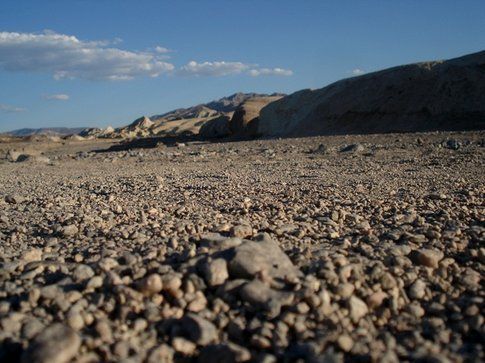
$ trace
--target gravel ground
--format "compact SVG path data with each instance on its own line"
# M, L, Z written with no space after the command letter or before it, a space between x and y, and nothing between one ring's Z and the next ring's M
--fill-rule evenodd
M87 150L106 147L106 142L33 145L37 151L46 151L42 157L21 158L22 162L0 161L0 361L5 362L213 362L259 362L426 361L439 362L484 361L484 243L485 145L483 132L350 136L239 142L203 143L199 142L113 152L93 152ZM17 146L0 143L0 153Z

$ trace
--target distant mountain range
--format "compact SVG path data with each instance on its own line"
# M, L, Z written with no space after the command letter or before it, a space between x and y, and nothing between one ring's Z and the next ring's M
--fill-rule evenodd
M55 127L51 128L24 128L11 131L2 134L7 135L18 137L23 137L35 135L58 136L65 136L70 135L77 134L81 132L87 128L79 127L75 128L59 127Z

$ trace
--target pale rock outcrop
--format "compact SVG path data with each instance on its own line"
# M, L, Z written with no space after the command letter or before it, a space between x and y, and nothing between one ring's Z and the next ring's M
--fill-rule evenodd
M342 80L321 89L299 91L270 104L261 110L257 132L264 136L294 136L373 133L429 131L436 130L468 130L485 128L485 51L446 61L425 62L401 66Z

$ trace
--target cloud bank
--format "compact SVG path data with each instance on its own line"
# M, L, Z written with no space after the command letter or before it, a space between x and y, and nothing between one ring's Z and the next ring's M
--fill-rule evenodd
M214 61L200 62L192 61L178 68L173 64L166 61L171 50L159 45L146 51L129 51L112 46L121 42L117 38L114 42L100 41L83 41L74 36L61 34L50 31L39 33L0 32L0 70L16 72L35 72L52 74L55 80L70 79L80 79L98 81L130 80L139 77L157 77L163 74L173 74L187 76L224 76L242 74L254 77L271 75L276 76L290 76L294 73L290 70L279 68L261 68L257 65L240 62Z
M68 79L77 78L91 80L127 80L142 76L156 77L162 74L174 70L174 65L163 61L153 54L149 53L128 51L108 46L107 42L93 41L82 41L75 37L51 32L46 32L38 34L28 33L0 32L0 68L9 71L23 71L51 73L55 79Z
M359 68L355 68L357 69L354 69L351 71L352 75L356 76L361 75L367 72L365 72L365 71Z

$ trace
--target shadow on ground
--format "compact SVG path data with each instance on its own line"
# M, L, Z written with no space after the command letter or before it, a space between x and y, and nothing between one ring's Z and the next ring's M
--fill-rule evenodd
M212 138L210 139L194 135L183 136L178 136L170 137L164 136L140 138L129 140L124 140L119 143L104 149L95 150L95 152L100 153L106 152L127 151L133 149L149 149L158 147L162 145L169 146L176 146L177 144L190 142L211 143L231 142L249 140L249 138L236 138L232 137L222 138Z

